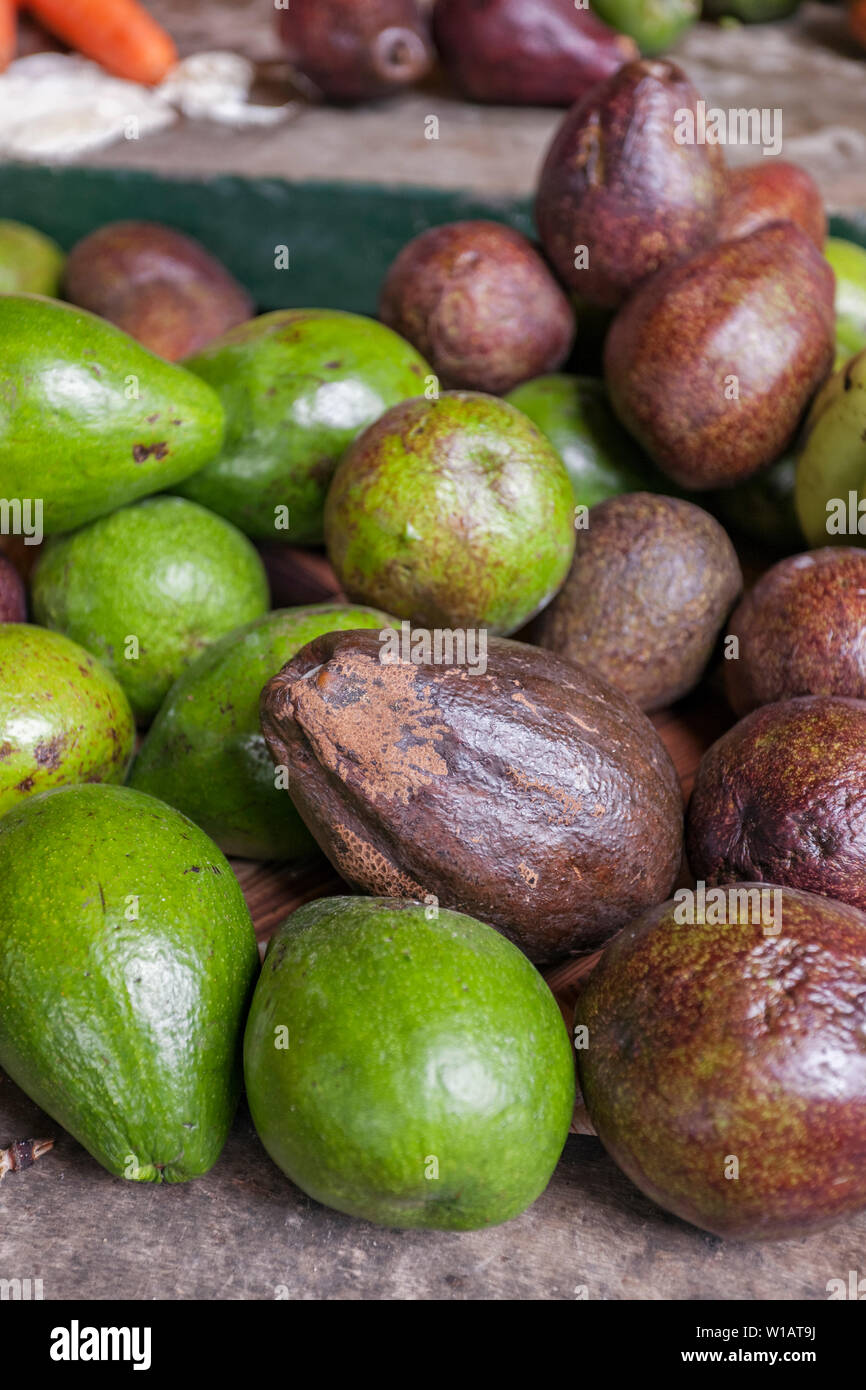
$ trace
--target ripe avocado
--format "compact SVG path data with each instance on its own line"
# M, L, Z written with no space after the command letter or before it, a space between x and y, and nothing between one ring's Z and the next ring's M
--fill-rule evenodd
M4 219L0 221L0 294L31 293L50 296L58 295L66 258L60 247L53 240L34 228L15 221Z
M578 531L575 559L562 590L534 624L532 640L592 670L631 697L645 711L668 706L691 690L703 675L723 623L742 587L742 575L733 545L719 523L703 509L684 499L639 492L609 498L590 509L587 528Z
M300 859L315 852L315 844L289 797L275 785L275 770L260 730L259 701L262 688L302 646L325 632L344 629L383 628L392 622L385 614L369 609L328 604L274 611L233 632L208 648L180 677L168 695L136 759L129 784L171 804L196 821L228 854L258 859Z
M718 1235L738 1239L781 1239L805 1235L866 1207L866 1050L863 1045L866 990L866 914L809 892L745 882L732 894L688 907L681 896L644 914L611 942L578 999L575 1020L580 1086L596 1131L612 1157L639 1188L668 1211Z
M73 782L123 782L133 750L134 724L128 700L112 674L95 658L64 635L22 623L0 623L0 815L25 798Z
M434 400L414 399L392 408L353 444L340 463L327 498L325 528L329 557L344 592L355 601L372 604L426 628L487 628L492 633L512 634L550 601L565 579L574 550L573 495L566 469L547 438L527 417L501 399L481 393L452 391Z
M220 393L225 408L227 424L224 450L207 468L175 490L225 516L254 538L304 544L322 541L322 514L329 483L339 459L356 436L392 405L423 392L431 370L414 348L385 326L363 316L331 310L295 309L269 313L232 329L185 364Z
M114 1175L145 1182L180 1182L206 1173L220 1155L235 1108L240 1085L239 1042L258 959L252 923L239 886L224 856L197 826L159 801L127 788L81 785L34 796L0 821L0 1064L23 1090Z
M72 529L133 500L168 487L198 470L220 450L224 424L222 407L216 394L198 377L153 355L116 327L83 310L33 295L0 296L0 355L4 385L0 395L0 497L42 500L44 534Z
M100 518L72 534L54 539L43 549L32 583L34 611L38 621L71 637L101 659L125 689L139 723L151 720L178 675L213 641L267 612L269 596L263 563L249 540L226 520L189 501L165 496L150 498Z
M688 809L686 851L693 874L712 885L752 879L785 884L866 908L866 700L816 695L783 700L756 708L713 744L701 760Z
M574 1107L574 1067L569 1037L548 986L520 952L490 927L462 914L395 899L345 897L313 901L290 916L271 941L249 1015L244 1046L246 1092L255 1126L271 1158L305 1193L338 1210L388 1226L464 1230L501 1223L519 1214L543 1192L563 1148Z

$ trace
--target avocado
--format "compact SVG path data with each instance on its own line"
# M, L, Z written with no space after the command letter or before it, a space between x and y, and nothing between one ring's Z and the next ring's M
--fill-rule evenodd
M637 492L606 499L589 511L587 528L579 531L574 562L562 590L535 622L530 636L538 644L592 670L631 697L644 710L654 710L674 703L698 684L712 654L719 631L742 588L742 575L734 548L719 522L688 500Z
M414 349L385 326L362 316L330 310L294 309L269 313L232 329L185 364L221 395L227 418L225 445L221 455L176 491L225 516L254 538L304 544L322 541L322 514L328 486L339 459L355 437L393 404L422 393L433 372Z
M657 476L648 459L619 423L611 408L603 382L595 378L555 374L537 378L518 387L507 395L506 400L533 421L554 446L565 465L573 486L575 502L588 508L610 496L647 488Z
M256 859L301 859L316 851L315 842L289 799L275 784L275 771L259 727L259 699L262 688L301 647L324 632L342 629L385 628L391 621L384 613L332 604L270 612L209 646L182 674L169 693L139 753L130 778L130 785L172 804L198 823L227 854Z
M730 704L739 716L758 706L802 695L832 695L866 699L866 550L853 547L827 547L783 559L763 574L735 610L728 625L729 637L736 639L735 655L725 662L725 689Z
M704 494L702 500L718 517L726 528L776 551L789 552L802 548L803 536L795 505L795 491L797 460L794 452L788 452L770 466L733 487Z
M240 889L225 858L205 834L178 812L134 790L108 786L74 786L36 796L0 820L0 1065L27 1095L76 1138L112 1175L142 1182L182 1182L208 1172L223 1148L240 1090L239 1043L258 958L252 923Z
M69 255L65 278L65 298L113 322L152 351L172 362L189 356L228 329L250 318L255 308L249 295L201 243L170 227L148 221L130 220L102 225L75 244Z
M231 524L194 503L175 497L155 497L121 509L45 546L36 569L32 587L35 616L40 623L65 633L101 659L124 687L139 723L152 719L175 679L210 643L268 610L268 588L263 563L249 540Z
M613 407L624 427L641 443L657 466L682 487L699 491L735 485L775 462L792 445L809 402L832 368L835 336L834 279L831 269L809 236L791 221L770 223L736 240L719 243L650 277L638 287L617 315L604 343L605 378Z
M132 753L134 738L133 716L126 696L111 673L83 648L63 635L23 623L0 623L0 815L26 797L72 782L123 782Z
M488 220L465 220L428 228L404 246L387 273L380 292L379 309L381 320L412 343L431 363L443 386L503 395L520 383L560 368L569 355L575 339L575 317L572 305L532 243L516 229Z
M725 894L707 895L704 907L681 890L672 901L650 910L609 944L578 999L575 1018L580 1086L595 1129L612 1158L644 1193L670 1212L717 1235L739 1240L798 1238L866 1208L866 1051L863 1044L863 1002L866 997L866 914L818 895L762 882L748 882Z
M304 1192L331 1208L388 1226L466 1231L504 1222L524 1211L544 1190L565 1143L574 1101L574 1069L569 1036L548 985L518 951L488 926L461 914L394 899L342 897L311 902L290 916L271 941L249 1015L244 1044L245 1086L254 1124L271 1158Z
M866 701L841 697L803 696L759 707L750 713L711 746L700 763L688 809L686 849L693 874L712 885L743 880L760 880L796 887L866 908L866 819L862 813L866 795Z
M55 241L34 228L12 220L0 219L0 294L32 293L52 297L58 296L65 262L65 255Z
M41 500L44 534L72 529L147 494L160 491L197 471L220 450L224 424L222 408L217 395L198 377L151 354L116 327L87 312L35 295L0 296L0 357L3 363L3 388L0 394L0 497Z
M0 622L6 623L10 622L21 623L26 622L27 612L26 592L24 582L16 567L7 556L0 554Z
M384 634L358 631L326 633L306 646L264 688L261 705L263 733L276 766L288 768L292 800L323 850L346 881L362 892L419 899L431 894L443 905L494 925L539 963L598 946L622 925L670 891L681 865L683 801L673 763L653 726L630 700L589 671L527 644L490 637L481 661L452 642L400 654Z
M516 409L498 398L475 392L447 392L434 400L416 399L392 408L351 446L337 469L326 503L325 524L328 554L342 589L352 600L377 606L429 629L484 628L497 635L515 632L550 600L564 581L574 551L573 494L565 466L541 431Z

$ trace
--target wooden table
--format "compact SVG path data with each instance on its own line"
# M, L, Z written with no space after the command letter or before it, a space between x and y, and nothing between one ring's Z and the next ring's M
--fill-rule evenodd
M204 174L228 172L293 179L339 179L473 189L478 194L527 195L533 187L540 162L562 112L535 108L479 107L458 100L435 75L422 89L385 104L347 110L298 103L288 123L272 129L235 132L203 122L186 122L144 140L123 142L86 159L86 163ZM784 158L802 162L817 179L833 212L866 208L866 53L847 36L842 5L808 4L783 23L727 29L700 23L672 53L712 107L782 109ZM266 65L280 56L274 33L272 0L149 0L149 8L173 31L183 53L220 48L235 49ZM762 155L753 147L727 149L730 163L754 162ZM440 120L440 140L425 140L425 118L434 113ZM289 89L276 85L266 93L269 100L285 100Z

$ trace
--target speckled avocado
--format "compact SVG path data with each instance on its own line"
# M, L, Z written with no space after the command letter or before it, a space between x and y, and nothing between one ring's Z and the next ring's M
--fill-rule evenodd
M11 220L1 219L0 224L0 294L31 293L54 297L58 294L65 264L65 255L53 240L32 227Z
M33 607L38 621L73 638L101 659L125 689L137 719L146 723L155 713L175 679L210 643L265 612L268 606L268 588L263 563L249 540L228 522L189 501L174 497L158 497L124 508L48 545L42 554L33 579Z
M693 874L711 884L760 879L816 892L866 910L866 700L816 695L784 700L755 709L712 745L701 760L688 809L686 850Z
M74 782L123 782L132 752L134 736L133 718L126 696L110 672L80 646L59 633L26 624L0 623L0 815L33 794Z
M389 899L335 898L312 902L292 915L272 939L252 1005L244 1042L246 1091L256 1128L271 1157L303 1191L337 1210L390 1226L462 1231L501 1223L520 1213L544 1190L564 1145L572 1113L574 1086L572 1049L559 1010L545 982L519 952L489 927L462 914ZM286 1046L279 1046L279 1029L289 1032Z
M504 401L478 392L447 392L436 400L416 399L394 407L356 441L339 466L327 499L325 524L328 553L343 590L355 601L372 604L427 628L482 627L500 635L514 632L553 597L566 577L574 550L574 499L568 473L549 441L529 419Z
M739 892L690 906L681 895L644 915L612 941L578 999L575 1021L580 1084L593 1123L608 1152L638 1187L665 1209L717 1235L738 1240L798 1238L866 1208L866 1051L863 1044L866 991L866 914L812 893L755 882L736 885Z
M44 533L69 530L135 499L168 487L200 469L221 447L224 421L221 404L213 391L196 376L151 354L120 330L85 311L34 295L0 296L0 350L5 388L0 397L0 496L42 500Z
M0 820L0 1065L22 1089L114 1175L141 1182L180 1182L206 1173L220 1155L239 1093L239 1042L258 959L252 923L237 881L216 845L185 817L156 800L123 787L76 786L38 796Z
M322 633L341 629L384 628L392 621L384 614L363 608L329 604L273 611L216 642L189 667L171 689L137 757L129 784L161 798L193 818L228 854L259 859L299 859L315 852L316 846L289 797L276 785L275 770L260 730L259 701L262 688L300 648Z
M185 364L220 393L227 417L226 443L220 456L177 490L228 518L253 537L303 544L322 540L322 512L328 486L339 459L357 434L397 402L423 393L431 369L412 347L387 327L362 316L330 310L296 309L272 312L231 330Z

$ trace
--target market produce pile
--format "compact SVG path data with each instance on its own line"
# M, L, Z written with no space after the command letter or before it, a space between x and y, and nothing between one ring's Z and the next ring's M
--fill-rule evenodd
M421 230L387 272L378 317L296 307L263 314L207 250L172 228L137 221L96 228L67 257L35 228L0 223L0 1012L0 1067L118 1179L179 1182L205 1174L220 1157L243 1081L255 1126L268 1154L303 1191L344 1212L390 1225L469 1229L511 1219L543 1192L567 1139L577 1082L599 1138L622 1169L663 1208L722 1236L799 1236L866 1207L866 470L866 250L827 234L824 206L808 174L777 159L728 174L720 146L674 134L701 98L674 64L635 58L599 83L564 116L539 177L536 244L499 222L463 222ZM307 903L277 928L260 969L251 916L227 856L301 865L323 853L345 881L346 895ZM715 683L731 703L730 728L703 757L687 812L672 759L648 714ZM272 608L265 559L278 545L327 548L335 595L319 605ZM568 1028L539 968L602 948Z

